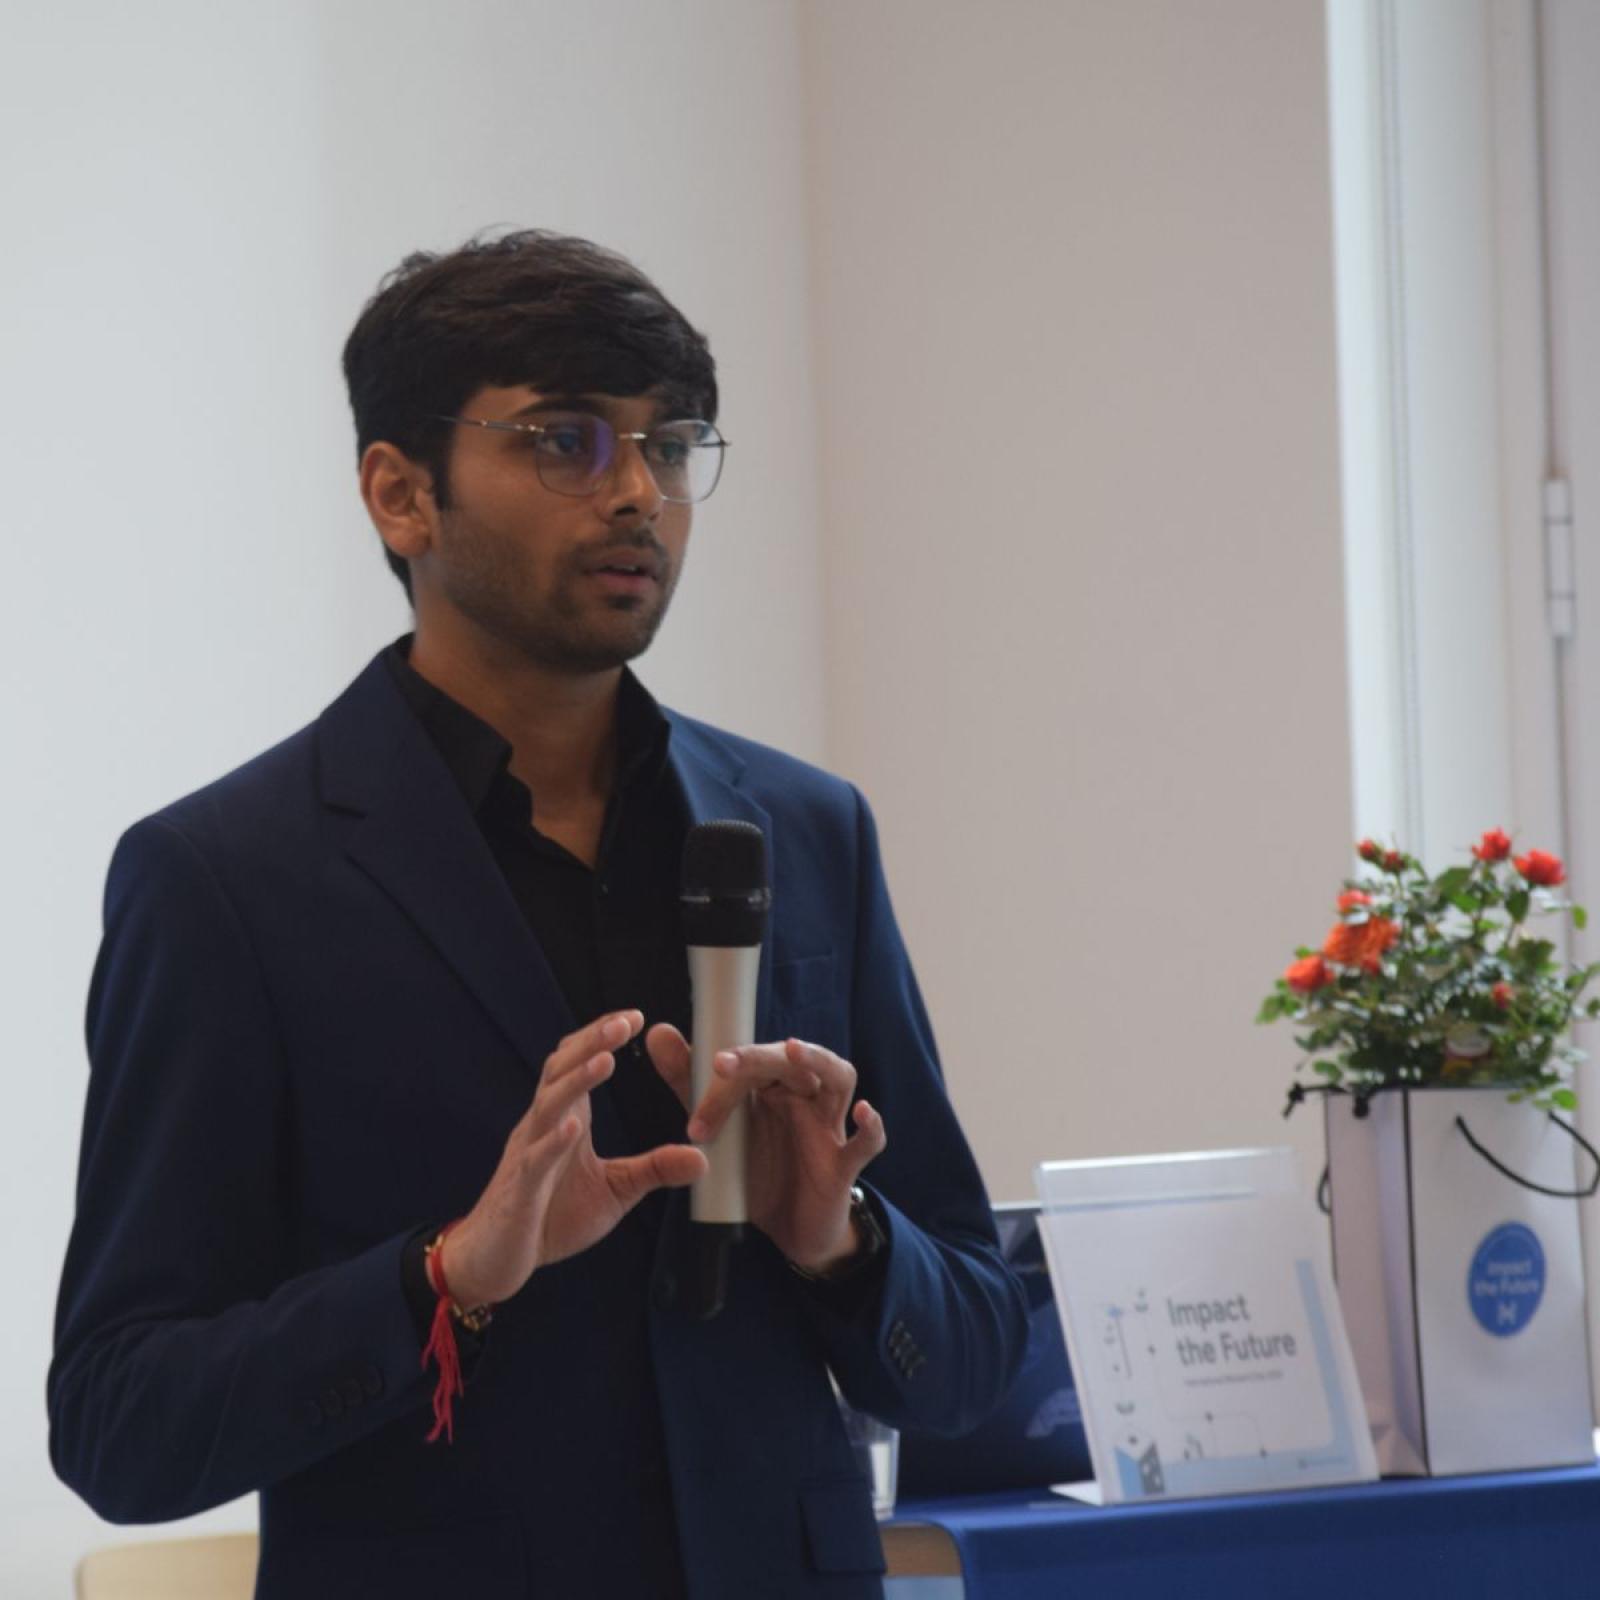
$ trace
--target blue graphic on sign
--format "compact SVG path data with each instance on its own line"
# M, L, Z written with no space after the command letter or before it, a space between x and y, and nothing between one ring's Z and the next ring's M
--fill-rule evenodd
M1474 1315L1484 1330L1498 1337L1508 1337L1521 1331L1533 1317L1542 1299L1546 1278L1545 1254L1537 1236L1523 1223L1501 1223L1487 1235L1472 1258L1467 1279L1468 1302Z

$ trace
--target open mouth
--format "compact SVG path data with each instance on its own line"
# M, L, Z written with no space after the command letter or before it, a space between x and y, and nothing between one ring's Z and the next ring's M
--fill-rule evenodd
M585 568L586 574L610 589L625 592L637 592L662 583L666 572L666 555L664 550L647 544L630 543L607 551L594 553Z
M661 567L647 555L633 560L621 557L611 559L587 569L587 574L597 593L617 604L634 605L644 602L658 589L661 579Z

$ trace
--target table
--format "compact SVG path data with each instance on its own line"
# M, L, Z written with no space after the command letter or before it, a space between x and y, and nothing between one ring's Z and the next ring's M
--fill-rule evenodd
M1600 1466L1534 1472L1431 1479L1401 1479L1329 1489L1104 1508L1089 1507L1044 1492L905 1502L883 1532L891 1573L961 1574L967 1600L1039 1600L1083 1596L1101 1600L1240 1600L1282 1595L1287 1600L1470 1600L1565 1600L1600 1596Z

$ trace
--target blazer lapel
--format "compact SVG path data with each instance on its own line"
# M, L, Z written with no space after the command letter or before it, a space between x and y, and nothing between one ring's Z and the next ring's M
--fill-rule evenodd
M348 815L344 850L398 905L452 967L537 1077L554 1037L570 1031L576 1024L550 969L448 768L402 699L379 656L317 723L323 796L329 806Z
M670 764L684 796L689 827L708 821L730 819L751 821L761 828L766 840L769 875L774 866L772 817L739 787L745 763L726 744L700 724L668 710L671 725ZM772 1023L772 943L770 930L759 959L755 1035L758 1041L770 1039Z

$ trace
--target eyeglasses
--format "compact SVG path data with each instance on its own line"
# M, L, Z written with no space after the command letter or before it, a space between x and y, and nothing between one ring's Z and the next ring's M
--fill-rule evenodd
M537 423L439 415L434 420L527 436L541 484L554 492L579 497L593 493L615 461L620 441L635 442L664 500L684 504L706 500L718 484L727 443L712 424L699 420L675 420L662 423L646 432L619 432L597 415L574 413L547 414Z

